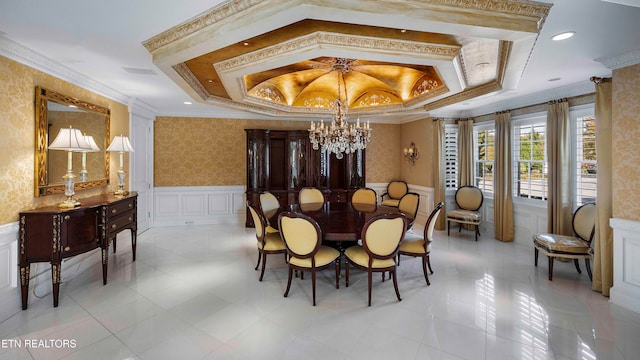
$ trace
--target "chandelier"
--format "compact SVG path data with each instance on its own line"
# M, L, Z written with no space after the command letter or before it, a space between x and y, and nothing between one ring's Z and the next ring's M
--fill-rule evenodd
M337 91L337 97L335 101L329 105L329 109L333 112L331 123L326 126L323 120L316 124L312 121L309 130L309 138L314 150L320 150L335 154L337 159L342 159L345 154L353 153L359 150L365 149L371 137L371 130L368 122L360 124L358 117L355 124L348 124L348 103L346 85L344 91L344 100L342 100L341 82L344 83L344 74L351 71L350 66L353 62L353 60L341 58L337 58L332 61L331 67L332 71L336 71L338 80Z

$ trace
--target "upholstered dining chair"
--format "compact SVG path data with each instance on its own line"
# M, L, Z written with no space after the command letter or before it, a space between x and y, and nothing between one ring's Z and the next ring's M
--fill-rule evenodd
M482 192L478 187L472 186L463 186L458 188L455 194L455 200L457 205L457 209L447 211L447 234L450 235L450 223L455 222L459 224L459 231L461 231L463 223L475 226L475 241L477 241L480 234L479 230L479 226L481 222L481 215L479 210L483 202L483 196Z
M267 222L266 230L268 233L277 232L279 230L268 224L268 220L271 216L271 214L275 212L279 209L280 205L279 201L273 193L269 192L262 192L259 197L262 212Z
M394 287L398 301L402 301L399 291L397 281L396 270L397 266L396 257L400 243L404 235L406 229L407 223L406 217L401 213L383 214L373 217L365 223L361 235L362 241L362 245L355 245L345 250L345 266L346 268L345 281L347 288L349 284L350 265L367 272L368 276L368 306L371 306L372 284L372 272L381 272L383 276L385 272L389 272L393 279Z
M414 223L418 213L420 196L416 193L408 192L401 198L397 208L407 217L408 222L407 226L407 230L411 229Z
M538 233L533 235L534 249L534 261L536 268L538 264L538 255L540 251L548 257L548 275L549 281L552 281L554 259L558 258L562 260L574 260L574 264L578 272L581 273L578 260L584 258L587 271L590 280L592 280L592 274L590 264L590 260L593 253L591 245L595 232L596 210L596 205L590 202L579 207L573 215L572 222L572 226L575 236L569 236L546 233Z
M374 189L368 188L360 188L353 193L351 202L357 204L362 204L377 205L377 194Z
M428 286L430 284L427 272L427 266L430 273L433 274L430 261L431 244L433 240L433 233L437 219L445 203L439 202L435 207L429 216L426 223L422 236L411 233L407 233L400 245L398 253L398 265L400 262L400 256L402 255L414 257L421 257L424 277Z
M391 181L387 186L387 191L381 195L381 205L387 206L398 207L400 200L408 191L408 186L406 182L399 180L395 181Z
M316 306L316 272L334 265L335 269L336 283L336 288L339 288L340 264L340 252L333 248L322 245L322 232L316 221L309 217L303 214L291 212L286 212L279 215L279 228L285 243L289 257L289 269L287 286L283 297L287 297L291 286L293 270L310 271L312 275L312 288L313 306Z
M263 280L266 263L267 255L272 254L284 254L285 262L287 259L287 250L279 232L268 233L266 230L265 220L261 212L252 206L247 201L247 207L251 214L254 223L257 241L258 255L258 261L255 270L257 270L262 261L262 266L259 281Z
M305 187L307 188L302 188L299 192L299 204L312 203L324 203L324 195L319 189L310 187Z

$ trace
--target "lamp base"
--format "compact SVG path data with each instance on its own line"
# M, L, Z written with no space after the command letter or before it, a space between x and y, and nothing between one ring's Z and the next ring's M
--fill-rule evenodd
M127 191L123 189L119 189L114 192L114 196L119 197L125 197L129 195L129 191Z
M80 206L81 204L81 203L77 201L72 199L68 199L63 202L59 204L58 203L58 208L65 209L75 208Z

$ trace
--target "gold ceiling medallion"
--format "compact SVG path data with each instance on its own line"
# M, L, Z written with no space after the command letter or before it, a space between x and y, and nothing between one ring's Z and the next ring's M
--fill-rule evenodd
M413 96L416 97L424 94L436 88L440 85L437 80L431 79L425 79L413 92Z
M264 99L274 102L281 102L281 98L275 91L270 88L263 88L256 91L256 95Z

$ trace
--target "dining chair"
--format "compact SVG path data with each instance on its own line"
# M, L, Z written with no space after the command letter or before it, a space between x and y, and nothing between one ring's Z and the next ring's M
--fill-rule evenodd
M263 280L266 263L267 255L272 254L284 254L285 262L287 259L287 251L283 240L279 232L274 232L270 233L266 231L266 227L265 220L261 212L256 209L247 202L247 207L251 214L254 223L257 241L258 255L258 261L255 270L257 270L262 261L262 267L259 279L259 282Z
M398 207L400 199L408 192L408 186L406 182L400 180L392 181L387 185L387 191L381 195L381 205L396 207Z
M364 204L377 205L377 194L374 189L368 188L360 188L353 193L351 202L355 204Z
M262 192L259 197L262 212L267 223L266 229L267 233L278 232L279 230L275 228L268 223L268 219L279 209L280 205L279 201L273 193L269 192Z
M421 257L424 277L428 286L430 284L427 272L427 266L431 275L433 272L430 262L430 258L431 244L433 240L433 233L437 219L445 203L439 202L435 207L429 216L424 229L422 236L411 233L407 233L400 245L398 253L398 264L400 264L400 256L402 255L414 257Z
M368 306L371 306L372 282L372 276L373 272L380 272L384 275L385 272L389 272L393 279L394 287L398 301L402 300L398 289L396 271L397 265L396 258L398 251L399 245L404 235L407 224L407 220L405 216L399 212L395 214L383 214L373 217L365 223L361 235L362 241L362 245L357 245L350 247L345 250L345 264L346 270L345 277L345 281L347 288L349 284L350 265L367 272L368 278Z
M299 192L299 204L314 203L324 203L324 195L319 189L310 187L304 187Z
M450 235L450 222L457 222L459 225L459 231L461 231L463 224L468 224L475 227L475 241L477 241L480 234L479 230L479 226L481 222L481 215L479 210L483 202L483 196L482 192L478 187L472 186L463 186L458 188L455 194L455 200L457 207L457 209L447 211L447 234Z
M316 271L331 267L333 264L335 268L336 284L336 289L339 288L340 264L340 252L333 248L322 245L322 232L317 222L311 218L303 214L291 212L286 212L279 215L279 228L283 238L289 257L289 269L287 286L283 297L287 297L291 286L293 270L304 272L311 271L312 279L312 288L313 306L316 306Z
M407 230L411 229L414 223L418 213L420 196L416 193L408 192L401 198L397 208L407 217L408 222L407 226Z
M573 259L578 273L581 273L578 259L584 258L587 271L590 280L592 280L592 274L590 265L590 261L593 251L591 244L595 233L596 205L592 203L588 203L579 207L572 216L572 226L575 236L568 236L556 234L544 233L538 233L533 235L534 247L534 263L537 268L538 262L538 255L540 251L548 257L548 275L549 281L552 281L554 258L569 260Z

